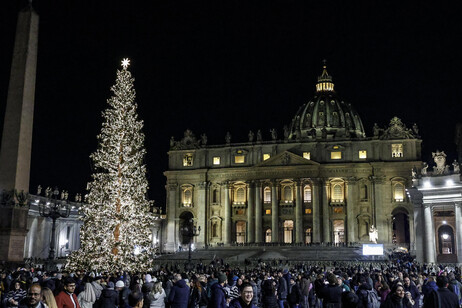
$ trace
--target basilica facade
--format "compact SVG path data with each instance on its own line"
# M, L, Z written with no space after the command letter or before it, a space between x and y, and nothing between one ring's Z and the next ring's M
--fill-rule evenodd
M274 129L270 140L263 140L260 132L249 132L248 141L241 143L233 143L228 132L223 145L208 145L206 135L197 137L188 129L181 140L170 139L169 164L166 173L167 217L164 244L165 251L175 251L193 241L197 247L222 245L275 243L286 244L369 242L370 229L377 229L379 242L387 247L398 246L413 250L415 246L414 210L405 190L412 184L411 169L421 167L421 142L416 124L409 128L398 118L393 118L385 128L374 125L372 136L367 136L360 117L351 104L345 102L335 93L333 80L324 65L322 73L318 78L314 97L300 107L291 122L290 126L284 127L281 138Z

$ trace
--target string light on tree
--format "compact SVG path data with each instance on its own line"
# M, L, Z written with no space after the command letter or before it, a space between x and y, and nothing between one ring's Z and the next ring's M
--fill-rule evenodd
M94 164L95 172L92 176L92 181L88 183L87 189L86 204L82 206L83 224L80 234L81 242L81 248L69 257L67 267L71 269L77 269L81 268L112 272L117 270L138 271L145 271L150 268L152 252L150 242L152 217L150 211L151 201L147 200L148 183L146 177L146 167L143 163L146 152L144 146L143 122L138 119L135 97L134 81L128 68L130 59L122 59L122 70L118 70L116 84L110 88L114 95L107 101L109 106L103 113L103 123L101 132L97 137L99 144L97 150L90 156Z

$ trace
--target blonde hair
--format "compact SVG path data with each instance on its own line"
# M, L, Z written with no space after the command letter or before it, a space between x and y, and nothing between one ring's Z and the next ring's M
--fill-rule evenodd
M44 287L46 288L43 288L41 293L42 295L43 301L48 307L49 308L58 308L56 302L55 298L52 291L48 288Z
M162 283L160 282L156 282L153 288L153 292L154 294L158 293L162 293L163 288L162 287Z

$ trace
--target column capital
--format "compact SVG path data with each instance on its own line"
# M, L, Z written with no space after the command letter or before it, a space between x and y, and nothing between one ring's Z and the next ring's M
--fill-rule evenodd
M322 179L320 178L314 178L309 180L311 181L311 182L313 186L320 186L322 183Z
M204 189L208 187L210 183L210 182L205 181L203 182L199 182L197 185L198 188L200 189Z
M254 180L254 183L257 188L261 188L262 186L262 180Z
M175 191L178 187L178 183L168 183L166 186L167 190L171 191Z
M356 177L348 177L345 179L345 183L348 185L353 185L355 184L360 180Z
M245 182L248 187L250 188L254 188L256 183L255 182L254 180L249 180Z
M384 184L386 179L386 176L382 175L376 176L378 175L371 175L368 177L371 182L377 184Z
M304 184L304 180L299 178L300 179L296 179L292 181L294 182L296 186L303 186Z
M459 202L454 202L454 206L455 208L458 207L460 209L462 209L462 202L458 201Z

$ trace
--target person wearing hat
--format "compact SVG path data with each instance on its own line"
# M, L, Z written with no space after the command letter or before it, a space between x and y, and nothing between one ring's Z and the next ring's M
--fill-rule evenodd
M78 303L77 297L74 293L74 292L76 285L75 281L73 278L67 277L68 278L64 279L63 286L64 290L62 291L55 297L57 306L59 308L80 308L79 301Z
M118 280L115 285L115 289L118 293L119 301L119 307L121 308L125 308L129 307L128 300L129 295L131 292L129 288L127 288L122 280Z
M116 308L119 304L118 295L117 291L115 291L114 287L115 287L114 283L110 280L107 285L107 288L103 289L102 293L98 302L98 307L101 308Z
M342 292L343 292L342 288L338 285L338 281L336 275L330 272L327 276L328 285L323 287L318 293L318 297L323 300L323 307L341 307L342 301Z
M211 297L208 306L210 308L225 308L227 307L227 303L226 294L224 290L224 285L225 285L227 281L227 277L224 273L220 273L219 275L218 273L218 283L213 284L211 288Z

